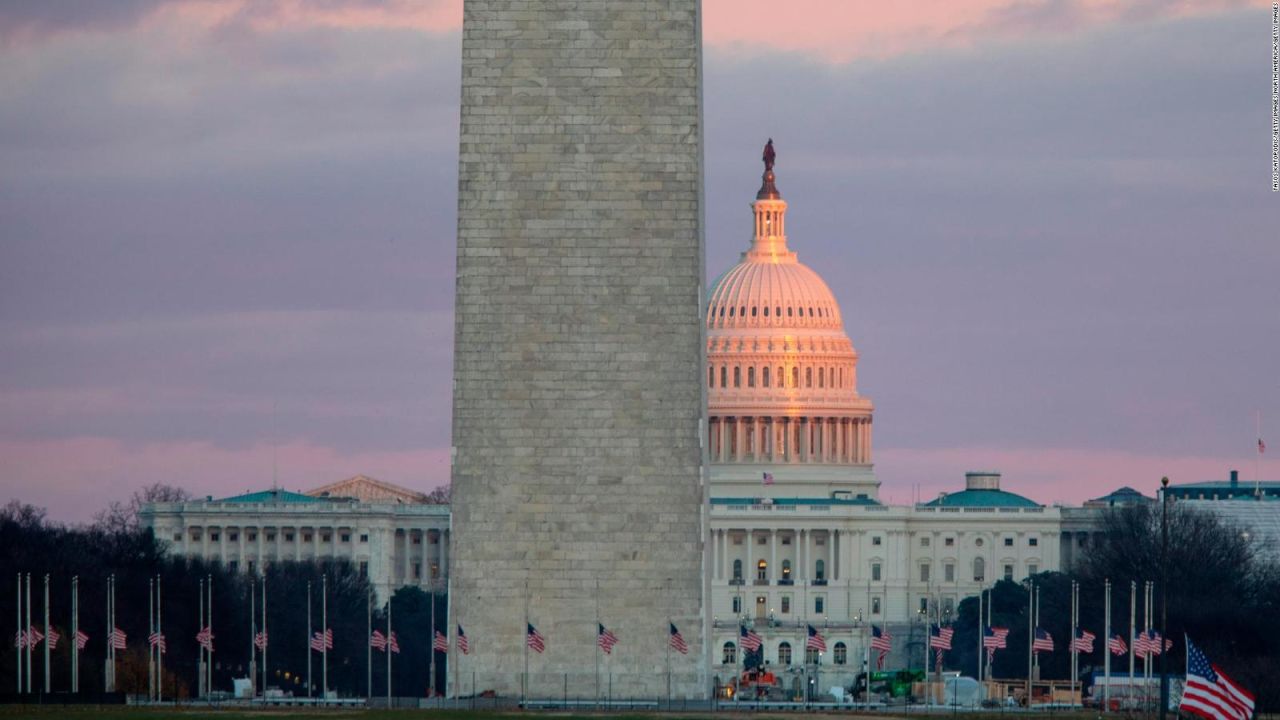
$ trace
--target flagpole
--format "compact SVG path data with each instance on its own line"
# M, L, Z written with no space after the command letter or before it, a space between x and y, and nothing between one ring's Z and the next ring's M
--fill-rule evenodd
M31 621L30 579L30 573L27 573L25 579L26 609L26 632L27 641L25 650L26 664L26 691L29 695L32 691L31 685L32 683L32 646L30 630L32 626Z
M529 659L528 655L529 635L529 600L528 581L526 578L525 585L525 611L524 616L525 622L523 647L524 673L522 695L522 704L528 699L529 683Z
M435 683L434 660L435 652L434 648L435 626L434 610L435 602L435 595L433 587L429 593L430 613L430 625L431 629L430 634L431 649L428 656L428 697L434 697L436 685Z
M249 589L250 603L250 643L249 647L250 653L249 666L250 698L256 697L257 672L256 668L257 656L256 639L257 629L256 606L256 579L250 574L250 585Z
M311 611L311 581L307 581L307 670L308 688L307 693L309 698L312 697L312 653L313 651L311 646L313 638Z
M1103 688L1103 711L1110 711L1109 694L1111 682L1111 650L1110 645L1112 636L1111 625L1111 583L1108 577L1105 582L1105 629L1106 647L1104 651L1104 675L1106 682Z
M49 617L49 574L46 573L44 577L44 626L45 628L43 668L44 672L44 694L49 694L50 690L50 678Z
M392 625L392 595L389 585L387 608L387 634L385 650L387 665L387 679L386 683L387 701L387 707L391 708L392 686L392 654L391 649Z
M667 639L665 656L666 660L666 689L668 708L670 710L671 700L671 675L670 662L671 640L671 620L669 615L667 619L668 626L667 631Z
M78 579L78 575L72 577L72 632L73 642L71 648L72 660L71 675L72 693L79 693L79 669L78 656L79 650Z
M261 650L262 660L262 681L263 699L266 700L269 677L267 663L267 654L269 643L269 636L267 630L267 576L264 569L262 577L262 633L264 642Z
M1151 650L1149 646L1150 637L1147 631L1150 627L1150 605L1151 581L1147 580L1144 584L1144 592L1143 623L1144 645L1146 652L1143 657L1143 701L1144 715L1149 706L1150 666Z
M162 614L162 575L156 575L156 631L163 637ZM157 655L157 701L162 700L163 694L163 653L158 650Z
M323 702L327 703L327 651L329 643L329 630L327 622L327 574L322 574L322 640L321 644L322 660L322 690L321 697Z
M1260 463L1263 445L1261 440L1260 423L1260 409L1256 411L1256 440L1257 444L1255 454L1255 496L1260 500L1262 496L1260 482Z
M205 665L206 661L206 651L204 643L200 643L198 654L199 659L198 664L198 692L199 696L203 697L208 693L205 685L206 679ZM200 577L198 591L199 595L198 604L199 619L198 627L201 634L206 626L205 619L206 614L204 607L205 596L204 585L204 579Z
M109 575L107 580L106 605L106 626L104 662L104 689L107 693L112 691L111 682L111 656L113 644L113 632L110 601L112 576Z
M367 630L366 634L367 646L367 682L366 686L367 694L367 698L371 703L372 697L372 606L373 592L371 584L366 590L367 622Z
M1131 698L1135 684L1135 675L1136 649L1135 645L1136 637L1135 629L1136 621L1136 580L1131 580L1130 585L1130 611L1129 624L1130 634L1129 657L1129 694Z
M1033 580L1030 586L1028 594L1028 630L1029 634L1028 657L1027 700L1027 708L1030 709L1032 703L1034 654L1033 650L1034 642L1034 633L1035 623L1034 619L1035 607L1035 584Z
M155 701L155 659L156 647L155 636L154 587L155 579L150 577L148 591L149 610L148 621L148 701Z
M994 600L994 582L992 587L988 592L991 596L986 605L986 627L991 627L992 623L992 608ZM988 681L993 675L992 668L995 648L992 648L991 652L986 654L988 661L986 670ZM985 640L985 628L982 634Z
M985 589L980 585L979 592L979 607L977 617L978 625L977 640L978 644L977 665L977 675L979 682L983 682L984 678L983 663L984 656L983 649L985 634L983 623L983 606Z
M595 683L595 703L598 707L599 701L600 678L599 676L600 654L601 650L600 645L600 630L601 624L599 606L599 581L597 577L595 584L595 618L597 626L596 630L597 636L596 648L594 653L595 667L594 675Z
M1075 697L1078 675L1078 649L1076 646L1076 640L1078 633L1078 582L1073 580L1071 588L1072 590L1072 602L1071 606L1072 618L1072 625L1070 641L1071 657L1071 675L1073 706Z
M15 635L15 646L17 651L16 674L16 680L17 684L16 693L21 694L23 690L23 675L22 652L25 646L23 625L22 606L22 575L19 571L17 574L17 584L16 623L17 631Z
M206 587L208 593L207 612L207 626L209 633L209 639L207 642L207 654L208 660L206 668L207 675L206 688L206 692L210 697L212 696L213 674L213 665L212 658L214 651L212 641L213 637L212 628L212 607L213 603L212 578L211 574L206 577L208 581Z

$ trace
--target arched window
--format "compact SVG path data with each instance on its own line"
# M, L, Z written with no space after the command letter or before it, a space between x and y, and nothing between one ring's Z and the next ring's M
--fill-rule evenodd
M792 658L791 645L787 642L781 642L778 648L778 664L788 666L792 663Z
M734 581L741 582L743 578L743 563L741 559L735 559L733 562L733 573L732 577Z
M806 388L812 388L813 384L813 368L809 366L806 370Z
M798 388L800 383L800 370L798 366L793 366L792 371L792 378L791 387Z
M808 313L809 317L813 317L814 315L814 310L813 306L808 308Z
M737 388L741 387L741 368L735 365L734 372L734 381L733 386Z
M778 366L776 373L776 379L777 387L782 388L785 386L785 374L783 366Z
M985 578L985 563L983 558L979 557L974 559L973 566L973 577L974 581L983 581Z
M839 387L844 388L843 367L838 369L838 379Z
M770 368L766 366L762 368L762 386L766 388L770 388Z
M756 317L758 312L758 307L756 306L752 306L751 309L751 315L752 317Z
M782 313L782 309L779 305L775 309L775 314L777 317L781 317Z
M735 642L726 642L723 647L722 656L722 664L729 665L735 665L737 662L737 648Z
M727 387L727 366L721 366L720 371L720 387L723 388Z
M735 308L731 306L730 308L729 306L729 317L731 318L735 316Z
M720 317L724 317L725 315L725 308L724 306L720 306L719 311L719 313L718 313Z
M747 375L747 387L755 387L756 381L755 371L755 367L753 366L748 368Z
M818 377L818 388L824 388L824 377L825 373L823 368L819 368Z
M825 562L822 558L815 561L815 580L825 580Z
M708 381L709 387L714 388L715 374L714 367L709 366L709 374Z
M788 307L787 310L787 316L789 317L793 317L793 307Z
M746 317L746 306L741 306L739 309L739 315L742 317Z
M792 570L791 560L787 559L783 559L781 568L782 574L781 580L786 581L791 580Z
M847 662L847 647L845 643L841 642L837 642L833 647L833 660L835 665L845 665Z
M761 558L757 563L757 580L767 581L768 579L767 561Z
M819 657L819 651L815 648L806 646L805 655L805 663L808 665L814 665L818 663Z
M770 310L768 306L764 306L763 311L763 313L765 317L769 317L769 310Z

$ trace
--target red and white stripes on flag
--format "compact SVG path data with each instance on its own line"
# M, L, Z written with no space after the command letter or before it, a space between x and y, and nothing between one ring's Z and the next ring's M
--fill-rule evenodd
M1052 636L1046 630L1037 627L1034 632L1034 637L1032 645L1033 653L1038 653L1042 651L1049 652L1054 651L1054 642Z
M148 637L148 642L151 647L158 647L161 654L167 654L167 642L164 635L157 632L153 632Z
M1108 644L1108 650L1114 655L1121 656L1128 653L1128 646L1125 640L1121 635L1118 634L1109 639Z
M764 472L762 476L762 485L766 486L770 486L775 484L774 476L768 472Z
M762 645L762 637L753 630L748 628L744 625L740 625L740 644L744 651L749 652L754 652L760 649Z
M617 636L611 631L607 629L600 623L598 623L597 644L600 649L606 654L611 654L613 647L617 644L618 640Z
M324 632L316 631L310 641L310 646L312 650L319 652L325 651L333 649L333 634L331 629L326 629Z
M879 626L871 625L872 639L870 645L871 649L878 650L877 663L877 668L883 670L886 657L892 648L892 635L886 628L882 630Z
M396 633L393 631L388 635L387 642L387 648L393 653L400 654L400 649Z
M469 642L462 626L459 624L457 628L457 633L456 644L459 651L465 655L469 653Z
M685 640L677 628L673 623L669 623L669 646L673 649L682 654L687 654L689 649Z
M545 639L536 629L531 623L527 623L527 627L526 644L528 648L533 650L538 653L543 653L545 650Z
M14 648L21 649L26 648L27 640L26 634L21 630L16 630L15 635Z
M208 651L213 652L213 642L214 636L209 625L200 629L196 636L197 641L200 646Z
M385 652L387 647L387 638L378 630L376 629L372 631L370 642L370 645L375 649Z
M1208 660L1207 656L1187 640L1187 660L1186 683L1179 709L1209 720L1250 720L1254 711L1254 696L1236 683Z
M76 647L81 650L85 648L90 636L83 631L77 631L76 638Z
M255 633L254 640L254 646L259 650L266 650L268 643L268 638L266 630Z
M827 652L827 647L825 637L811 624L807 626L807 636L805 645L806 649L812 649L821 652Z
M448 652L448 640L446 636L438 630L436 630L434 635L433 644L433 649L438 652Z
M1096 637L1093 633L1082 629L1077 629L1077 636L1072 643L1072 649L1078 653L1089 654L1093 652L1094 641Z
M118 628L114 628L111 633L110 642L111 647L118 650L122 650L126 649L127 641L127 637L125 632Z
M27 632L27 646L33 648L37 645L44 639L44 635L35 626L31 626Z

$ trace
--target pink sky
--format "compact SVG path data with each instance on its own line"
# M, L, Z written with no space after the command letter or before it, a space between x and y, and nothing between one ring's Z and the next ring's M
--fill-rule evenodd
M1280 350L1280 253L1270 241L1280 213L1262 183L1263 99L1244 97L1269 68L1269 25L1264 0L961 0L920 4L867 0L706 0L708 271L714 277L740 252L763 137L776 136L794 249L829 280L860 356L860 389L877 403L877 468L885 498L899 503L960 488L966 469L1000 469L1007 488L1045 502L1080 502L1126 484L1150 494L1162 474L1186 482L1254 474L1254 410L1280 423L1280 390L1272 365ZM0 5L0 129L0 213L10 234L0 250L0 501L14 496L76 521L154 481L181 485L197 495L227 495L270 485L274 436L281 486L302 490L361 473L422 490L447 482L460 1L135 0L89 5L27 1ZM1273 450L1260 464L1263 477L1280 478Z

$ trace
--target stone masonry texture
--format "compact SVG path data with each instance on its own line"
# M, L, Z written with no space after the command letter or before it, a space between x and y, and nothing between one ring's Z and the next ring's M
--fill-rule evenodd
M526 683L529 697L662 697L699 698L709 695L704 598L705 467L700 436L704 411L702 298L703 248L700 4L698 0L466 0L464 7L453 423L453 497L452 616L467 632L472 654L457 659L457 690L518 695ZM596 654L597 618L620 638L611 656ZM546 638L546 653L524 652L526 616ZM688 655L668 651L668 621L675 623L690 646Z

